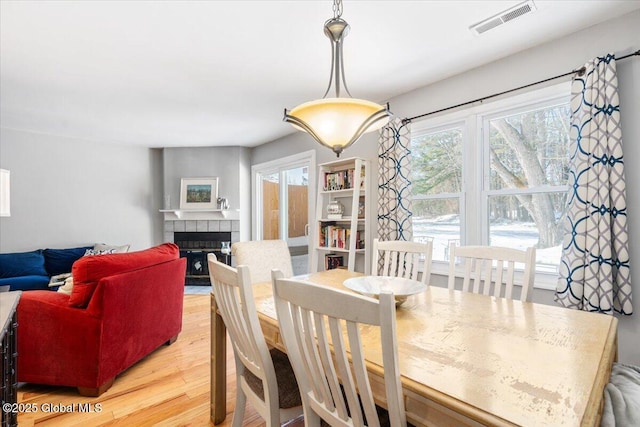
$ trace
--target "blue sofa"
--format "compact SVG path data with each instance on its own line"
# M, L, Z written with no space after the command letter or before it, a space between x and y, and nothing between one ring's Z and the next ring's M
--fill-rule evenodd
M49 289L48 285L52 276L71 272L73 263L84 255L87 249L93 249L93 245L74 248L62 249L39 249L31 252L11 253L0 254L0 287L9 286L9 290L24 290Z

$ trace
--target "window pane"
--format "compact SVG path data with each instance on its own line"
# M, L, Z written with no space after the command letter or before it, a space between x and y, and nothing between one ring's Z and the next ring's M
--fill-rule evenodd
M411 140L412 163L412 194L430 195L442 193L459 193L462 189L462 129L456 128L416 136Z
M455 241L459 243L461 234L460 215L460 205L458 197L438 197L419 200L419 196L431 196L446 193L460 193L462 189L462 131L459 127L417 135L412 138L411 146L412 156L412 192L415 198L412 204L413 216L412 220L414 240L419 242L433 241L433 260L448 261L448 244Z
M489 244L493 246L511 247L522 250L528 247L536 247L536 270L544 272L555 272L560 261L563 226L562 221L566 204L567 193L563 192L555 193L540 193L489 197ZM531 211L535 211L535 215L531 215Z
M568 168L569 108L568 104L543 108L528 112L495 119L489 120L490 156L490 171L489 186L492 191L509 188L531 188L546 185L566 185L568 178Z
M300 167L286 170L287 184L287 206L288 238L301 237L305 237L305 228L308 222L308 194L309 180L308 167Z
M420 242L433 241L433 260L448 261L448 247L451 242L455 242L459 244L461 235L459 198L443 198L440 199L414 200L412 204L413 217L412 218L414 241Z
M279 173L275 173L268 175L262 175L263 216L263 231L262 239L266 240L279 239Z

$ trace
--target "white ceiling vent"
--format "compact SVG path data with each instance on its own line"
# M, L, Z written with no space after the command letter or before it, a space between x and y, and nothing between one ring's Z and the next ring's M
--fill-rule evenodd
M474 34L479 35L496 27L536 10L533 0L527 0L495 15L471 26L469 28Z

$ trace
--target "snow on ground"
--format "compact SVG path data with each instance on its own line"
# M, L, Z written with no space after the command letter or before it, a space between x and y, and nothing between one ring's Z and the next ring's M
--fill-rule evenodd
M423 218L413 218L413 235L415 241L427 240L429 238L433 239L433 259L447 261L449 244L453 242L460 243L460 224L458 215L447 215L431 219ZM504 222L500 224L492 224L491 228L490 245L508 247L524 250L528 247L535 247L538 242L538 232L534 223L524 222ZM537 271L556 272L561 256L561 244L553 247L536 250Z

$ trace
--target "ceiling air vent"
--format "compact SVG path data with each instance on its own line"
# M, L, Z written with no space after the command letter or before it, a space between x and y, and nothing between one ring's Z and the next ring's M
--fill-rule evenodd
M503 24L536 10L533 0L528 0L512 7L493 16L475 24L468 28L475 34L479 35Z

